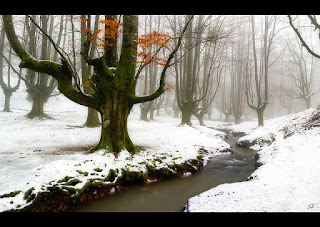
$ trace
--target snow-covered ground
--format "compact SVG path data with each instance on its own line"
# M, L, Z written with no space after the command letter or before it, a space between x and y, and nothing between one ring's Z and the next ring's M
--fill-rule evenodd
M12 97L10 113L0 112L1 125L0 130L0 212L18 207L22 208L29 204L25 196L28 191L35 195L39 192L47 191L47 187L58 184L64 177L76 178L80 181L75 185L67 185L63 187L73 187L77 189L83 188L85 184L93 178L106 184L113 183L105 180L111 169L116 170L119 176L123 169L143 173L147 171L146 165L150 165L157 169L183 163L200 155L200 147L210 151L203 156L206 163L209 158L219 154L223 149L231 147L220 138L224 133L200 126L196 123L194 127L178 127L180 120L168 116L156 117L156 121L144 122L139 119L139 106L135 106L131 112L128 122L128 129L130 137L135 145L146 148L139 153L132 156L123 150L117 158L113 153L107 153L100 151L90 155L85 151L98 143L100 136L100 128L87 128L81 127L86 121L86 108L74 103L61 95L49 99L45 106L45 112L54 118L53 119L39 120L40 119L30 120L24 117L31 108L31 104L25 99L26 94L21 87ZM0 102L2 105L4 97L0 93ZM9 195L14 191L19 193Z
M191 198L188 201L188 211L193 212L297 212L320 211L320 127L315 127L308 130L301 130L299 124L305 122L313 113L314 109L310 109L300 113L286 116L265 121L265 126L253 130L251 134L242 138L251 141L258 138L269 139L271 134L275 137L275 141L269 145L255 145L251 148L257 149L260 156L259 160L263 165L253 172L249 181L225 184L222 184L218 186ZM234 127L238 131L244 131L249 132L254 128L252 123L243 123ZM298 130L288 137L284 139L284 126L290 131ZM232 129L233 125L228 127Z

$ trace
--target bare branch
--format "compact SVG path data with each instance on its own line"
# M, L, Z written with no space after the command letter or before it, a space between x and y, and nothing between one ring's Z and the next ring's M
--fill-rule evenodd
M311 50L311 49L306 43L302 37L300 33L297 28L293 25L292 19L290 15L288 15L289 21L290 24L293 29L297 35L300 40L302 44L302 46L304 46L306 48L308 52L317 58L320 58L320 55L317 54Z
M188 26L192 20L194 16L192 15L185 25L178 40L178 42L176 46L172 52L171 52L165 65L162 71L161 75L159 88L153 93L147 96L139 97L135 96L131 98L133 98L133 104L145 102L153 100L157 98L164 92L165 78L166 74L166 70L169 68L170 62L175 55L177 51L181 44L184 33L185 33Z

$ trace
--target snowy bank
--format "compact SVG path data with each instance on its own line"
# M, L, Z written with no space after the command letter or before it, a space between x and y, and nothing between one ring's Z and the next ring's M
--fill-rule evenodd
M196 171L212 157L218 155L231 146L222 140L223 133L200 126L189 127L189 126L178 127L180 120L165 116L151 122L139 121L140 113L138 105L131 112L128 122L128 130L133 143L142 148L140 153L132 155L124 149L117 157L112 153L107 153L103 150L88 155L87 150L98 143L100 136L100 127L94 128L88 128L80 127L84 124L86 117L86 108L72 102L61 95L50 99L45 106L45 112L54 118L53 119L39 120L40 119L31 120L24 118L31 106L24 98L21 93L17 93L12 99L12 113L0 112L1 125L0 132L1 147L0 152L0 212L12 209L22 209L31 204L39 195L54 191L65 194L70 198L78 198L81 193L90 186L105 186L110 188L110 194L114 192L119 182L124 181L150 182L149 176L175 175L179 172L188 172Z
M250 147L257 150L260 156L259 161L263 164L250 176L248 181L220 185L189 199L187 206L188 212L287 212L320 211L320 146L319 133L320 135L319 119L314 117L318 110L310 109L299 113L265 121L265 126L252 131L252 133L241 139L248 141L270 139L271 135L275 138L271 144L258 144ZM248 128L244 122L243 128ZM315 127L309 127L311 123Z

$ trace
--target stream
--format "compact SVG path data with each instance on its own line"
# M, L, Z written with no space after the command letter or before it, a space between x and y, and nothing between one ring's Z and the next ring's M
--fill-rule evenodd
M248 178L255 169L255 151L247 148L236 147L235 143L240 136L233 136L229 134L225 141L230 144L231 148L234 152L231 154L222 154L212 159L203 170L193 174L191 177L166 179L156 183L139 185L130 185L128 189L117 195L83 203L71 209L70 212L181 212L187 203L188 199L205 191L224 183L230 183L244 181Z

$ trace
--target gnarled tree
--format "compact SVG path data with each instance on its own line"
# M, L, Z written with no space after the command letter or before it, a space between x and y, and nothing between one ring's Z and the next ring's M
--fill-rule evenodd
M61 63L54 62L49 60L39 60L30 55L23 47L20 43L15 32L11 15L2 15L5 32L12 47L21 60L20 67L25 68L50 75L57 80L59 91L72 101L85 106L93 108L100 112L102 120L101 137L98 144L92 151L104 149L109 152L119 152L125 148L132 153L140 150L133 145L127 130L127 119L131 109L134 104L150 101L159 97L164 91L166 70L180 45L182 37L185 32L192 17L186 23L180 34L177 44L170 53L161 73L159 88L154 92L148 95L140 97L135 95L135 88L142 66L140 66L136 74L137 43L138 37L138 15L123 15L123 30L121 52L119 60L115 57L117 52L117 46L112 44L110 48L105 48L104 54L100 57L94 58L89 57L90 43L89 34L87 40L83 43L84 47L81 53L87 64L93 66L94 74L88 82L94 91L90 94L83 93L77 83L78 79L70 63L60 49L53 41L50 36L46 35L54 47L61 57ZM87 20L87 27L90 28L90 20Z

